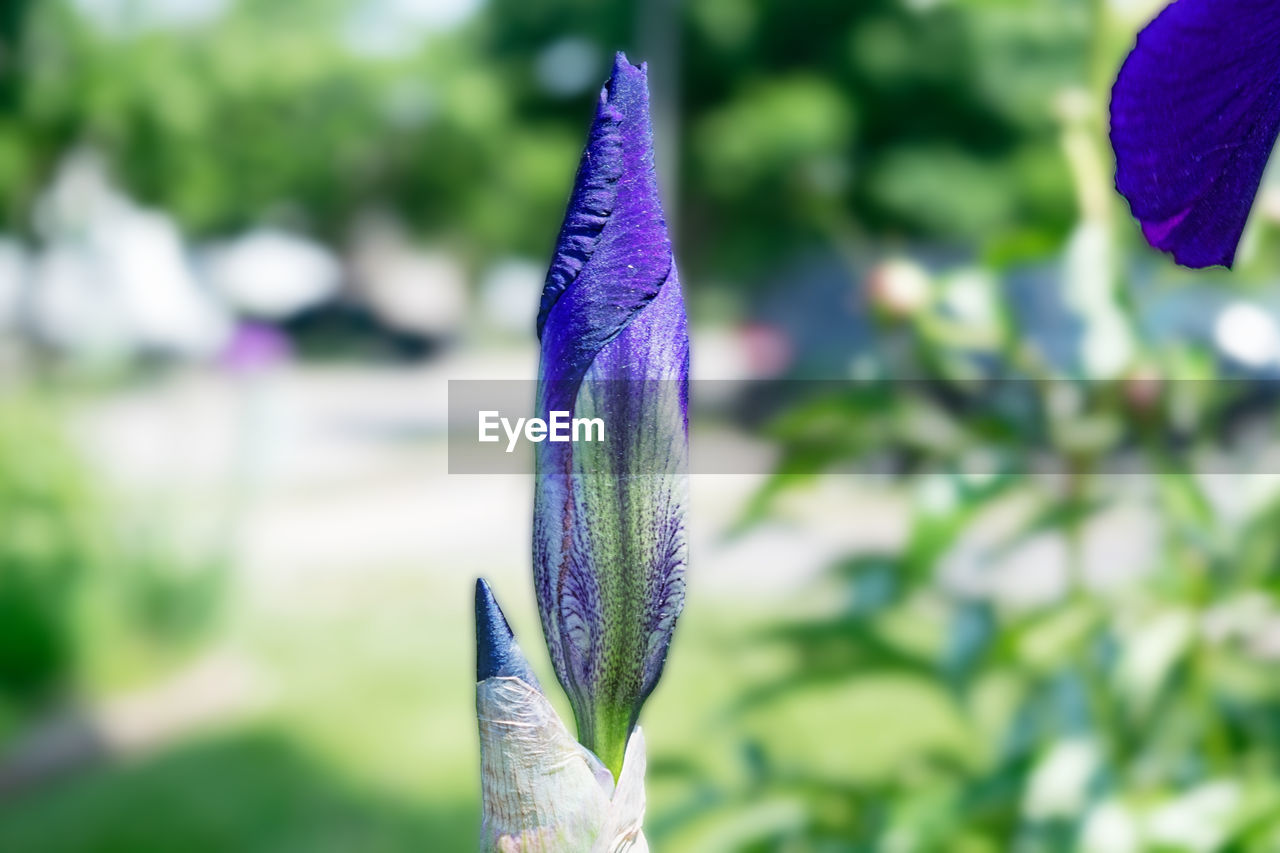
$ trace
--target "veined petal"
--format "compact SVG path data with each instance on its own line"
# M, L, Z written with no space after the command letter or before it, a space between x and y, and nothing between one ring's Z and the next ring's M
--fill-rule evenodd
M641 706L658 681L684 594L688 345L685 310L657 192L644 69L631 66L620 54L609 84L605 87L545 291L539 325L542 344L538 413L544 418L557 411L604 421L605 442L542 443L537 446L538 480L535 502L534 561L536 592L553 664L574 708L580 739L617 773ZM590 198L590 217L577 209ZM591 223L591 237L581 223Z
M1153 246L1172 253L1176 261L1189 267L1231 265L1264 170L1280 129L1280 10L1272 0L1176 0L1139 34L1137 43L1118 74L1111 102L1111 138L1117 161L1116 183Z

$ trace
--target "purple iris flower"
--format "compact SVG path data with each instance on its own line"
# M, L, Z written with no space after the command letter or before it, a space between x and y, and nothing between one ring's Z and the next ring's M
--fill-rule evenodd
M1138 35L1137 44L1121 68L1111 98L1111 138L1117 161L1116 183L1153 247L1172 253L1177 262L1190 267L1231 266L1265 167L1280 130L1280 7L1272 0L1175 0Z
M538 443L534 530L534 565L537 599L554 668L572 703L580 740L618 774L627 740L643 703L659 679L684 596L688 352L686 313L659 198L654 163L645 66L634 67L620 53L600 98L545 285L537 324L541 345L539 416L561 411L604 421L605 442Z

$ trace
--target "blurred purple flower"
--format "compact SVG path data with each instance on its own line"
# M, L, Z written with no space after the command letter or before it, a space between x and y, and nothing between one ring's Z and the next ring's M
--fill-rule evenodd
M1231 265L1264 170L1280 129L1280 10L1273 0L1175 0L1138 35L1137 43L1118 74L1111 102L1111 138L1117 161L1116 183L1153 247L1172 253L1178 263L1192 267Z
M290 340L283 332L271 325L251 322L245 322L238 325L218 359L223 367L232 373L253 373L267 369L287 360L291 352Z
M535 584L544 629L557 676L567 691L577 719L579 739L617 773L642 704L658 682L684 596L688 347L685 309L659 200L654 164L645 66L634 67L620 53L600 99L545 285L537 323L541 344L539 416L560 410L605 421L606 442L538 443L534 543Z

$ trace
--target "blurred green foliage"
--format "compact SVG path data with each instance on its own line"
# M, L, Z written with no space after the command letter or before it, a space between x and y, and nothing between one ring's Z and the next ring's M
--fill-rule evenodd
M129 191L176 214L194 236L225 234L266 219L282 220L338 242L361 211L390 208L424 234L447 238L482 257L514 253L544 256L554 236L595 93L614 48L655 63L655 102L672 102L660 119L679 117L679 138L661 171L678 183L682 256L700 278L746 277L801 247L856 233L972 242L1029 229L1062 236L1075 215L1059 147L1051 93L1085 74L1087 17L1074 1L947 3L915 9L894 0L777 2L702 0L685 4L491 0L460 30L426 36L415 49L381 55L352 49L347 32L361 2L236 0L224 14L201 27L104 30L63 0L39 4L6 4L0 35L17 45L3 78L13 108L0 116L0 194L9 227L30 228L30 202L67 146L88 143L103 149ZM568 38L587 46L586 79L569 94L541 82L550 51Z
M76 663L76 650L72 637L76 595L85 575L102 560L103 529L94 509L84 470L61 438L56 423L34 403L0 400L0 695L31 699L62 685Z
M907 489L912 520L901 548L853 552L832 567L818 586L832 606L757 634L756 644L791 650L792 669L746 688L725 719L757 714L782 719L793 697L823 685L910 683L957 722L963 734L948 746L920 733L896 765L868 779L795 762L776 741L751 742L753 773L740 786L710 783L694 765L672 771L694 790L707 790L721 829L708 834L706 812L658 820L672 838L735 838L724 850L1177 850L1271 851L1280 846L1280 691L1269 634L1280 612L1280 496L1271 477L1240 476L1232 442L1249 399L1267 386L1228 380L1208 352L1190 344L1157 346L1138 337L1130 371L1114 379L1071 378L1045 364L1016 332L1008 306L994 306L991 334L957 337L944 294L957 279L934 278L935 296L910 312L879 315L877 367L868 379L788 404L769 429L784 451L777 473L759 495L747 522L766 520L783 495L811 485L822 472L868 471L887 495ZM853 757L876 732L826 730L832 752ZM1242 417L1274 435L1274 411L1265 405ZM797 805L785 820L753 822L782 801ZM904 726L922 712L903 706ZM1132 547L1134 540L1154 542L1149 553Z
M220 610L226 578L222 556L179 554L155 510L144 516L126 500L113 499L67 436L60 412L49 402L30 395L0 394L0 709L16 713L45 706L108 668L148 667L178 657L209 630ZM125 648L136 648L135 660L125 662Z

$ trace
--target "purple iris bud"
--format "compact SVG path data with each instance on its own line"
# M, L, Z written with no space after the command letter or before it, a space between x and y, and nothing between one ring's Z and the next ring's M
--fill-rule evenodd
M618 774L627 741L643 703L658 682L684 596L686 555L684 521L688 443L688 339L685 309L659 199L654 163L645 66L634 67L620 53L599 101L545 286L537 324L541 343L539 416L548 419L556 412L601 420L605 440L538 443L534 533L535 586L553 666L572 703L580 740Z
M1175 0L1138 35L1137 44L1121 68L1111 98L1111 138L1117 161L1116 183L1153 247L1172 253L1177 262L1190 267L1231 266L1265 167L1280 130L1280 12L1273 0Z

